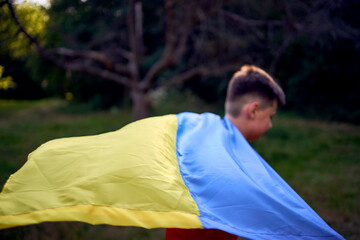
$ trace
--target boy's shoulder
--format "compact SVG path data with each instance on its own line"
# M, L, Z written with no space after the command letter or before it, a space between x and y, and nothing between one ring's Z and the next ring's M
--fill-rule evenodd
M191 122L193 121L194 122L206 120L211 120L220 119L222 118L218 115L213 113L207 112L202 113L186 112L181 112L183 113L178 113L177 116L178 119L185 120Z

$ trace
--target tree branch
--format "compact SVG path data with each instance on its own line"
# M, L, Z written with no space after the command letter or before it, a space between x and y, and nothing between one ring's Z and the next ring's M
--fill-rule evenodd
M128 30L129 40L129 45L131 50L132 56L129 60L129 66L133 81L138 83L140 81L139 70L139 57L137 45L136 41L135 24L135 15L134 17L135 11L135 0L131 0L129 4L127 19Z
M139 64L142 62L143 56L143 48L144 50L143 41L143 21L142 4L141 2L137 2L136 4L135 2L135 7L134 11L135 15L135 34L136 48L136 52L138 64Z
M192 31L192 26L196 23L192 21L193 17L191 13L192 11L191 6L189 6L185 9L184 18L182 22L178 24L177 29L179 29L179 37L177 46L174 52L173 61L175 63L179 62L183 56L186 50L188 40Z
M234 21L235 21L241 25L248 27L270 27L268 26L277 27L284 27L285 25L286 24L282 21L278 20L265 20L267 21L260 20L248 19L240 16L231 12L223 10L218 11L224 16Z
M110 71L115 68L116 70L120 70L119 64L113 65L111 60L103 54L93 51L77 51L69 49L63 48L58 48L55 52L60 55L73 58L81 57L98 61L104 64L107 70L100 68L94 66L90 64L78 63L79 64L73 63L64 63L63 68L67 70L74 71L80 71L84 72L101 77L106 79L111 80L131 88L135 87L131 82L129 78L116 74ZM121 70L125 70L122 67ZM129 73L128 71L125 73Z
M132 57L133 57L131 52L117 45L116 46L110 45L109 47L109 43L116 42L118 43L121 40L116 38L116 33L115 35L112 31L111 33L106 33L103 37L96 39L95 39L90 43L87 46L88 49L98 49L105 45L108 47L103 49L107 50L108 48L111 53L112 56L120 56L129 61Z
M126 86L130 88L134 88L135 87L127 77L124 77L106 70L87 64L81 63L67 63L64 65L64 69L72 71L78 71L87 73L106 79L113 81Z
M15 11L11 0L5 0L5 2L8 6L11 16L18 27L20 29L17 31L23 33L30 42L30 44L35 44L36 48L40 54L41 55L45 58L53 62L58 65L62 65L62 63L61 63L47 52L46 52L45 48L44 50L39 43L36 38L32 37L24 28L19 21L15 13Z
M165 83L161 86L162 88L167 89L167 88L181 84L182 84L187 81L198 75L205 75L206 71L207 73L208 71L206 68L202 67L198 67L189 70L178 75L177 75Z
M187 81L192 79L194 76L208 77L212 76L213 77L221 76L226 73L230 72L234 72L240 69L240 67L244 64L242 63L233 63L229 64L226 64L220 67L214 67L212 68L201 66L190 69L182 73L177 75L161 86L165 89L177 85L182 84Z
M121 64L119 63L115 63L114 66L114 70L119 73L123 74L129 77L131 76L131 73L128 66L126 65Z
M275 73L278 63L280 59L280 58L285 51L288 46L290 45L292 38L293 37L287 36L286 36L282 44L277 50L275 53L275 55L272 62L271 63L269 70L269 74L273 76Z
M175 4L172 0L168 0L165 2L166 18L167 23L166 28L166 37L165 48L161 57L150 69L145 76L143 81L140 86L143 89L149 89L152 83L160 73L162 71L173 64L179 61L183 55L185 51L186 47L186 43L188 39L190 31L189 28L189 24L185 23L183 27L175 26ZM186 21L191 21L185 17ZM176 34L178 33L176 30L180 31L180 34ZM180 35L180 39L178 41L178 35Z
M131 52L119 47L114 48L116 49L112 49L112 52L115 54L117 54L121 56L127 60L129 61L133 58L133 54Z
M64 62L57 59L42 47L39 43L36 38L32 37L24 28L19 21L16 15L11 1L7 0L5 1L9 8L12 17L19 29L19 32L23 33L29 40L31 44L35 44L36 48L40 54L40 55L54 63L58 66L64 69L72 71L80 71L84 72L119 83L128 87L134 88L134 86L128 78L94 66L93 65L81 63L82 64L70 63ZM55 52L60 55L71 57L83 57L101 62L109 69L112 69L112 62L104 55L100 53L93 51L75 51L70 49L60 48L55 51Z
M111 70L114 68L113 63L107 56L98 52L94 51L77 51L65 48L59 48L55 50L55 53L61 55L74 58L79 57L91 59L95 60L104 64L106 68L106 69Z
M283 4L286 19L287 23L287 24L290 28L292 30L296 31L300 29L301 28L301 24L297 23L295 20L295 18L290 8L289 4L287 0L281 0L282 6Z

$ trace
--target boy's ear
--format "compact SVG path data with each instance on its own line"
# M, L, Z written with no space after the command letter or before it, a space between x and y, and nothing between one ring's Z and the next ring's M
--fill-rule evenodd
M252 102L248 104L246 111L247 115L249 119L254 119L257 112L259 108L259 103L255 101L256 102Z

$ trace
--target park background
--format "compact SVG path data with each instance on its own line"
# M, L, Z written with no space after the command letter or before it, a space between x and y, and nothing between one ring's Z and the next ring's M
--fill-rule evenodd
M24 164L28 154L45 142L54 138L90 135L116 130L130 122L145 117L186 111L201 112L210 111L222 116L227 84L232 74L244 64L255 64L269 72L283 88L287 96L287 103L273 120L273 128L253 146L270 164L329 225L348 239L360 239L360 74L360 1L314 0L310 1L286 0L261 1L257 0L199 1L184 0L148 1L52 0L44 5L27 2L6 1L0 1L0 184L5 184L7 178ZM163 239L164 229L151 230L106 226L95 226L79 223L45 223L0 231L0 239Z

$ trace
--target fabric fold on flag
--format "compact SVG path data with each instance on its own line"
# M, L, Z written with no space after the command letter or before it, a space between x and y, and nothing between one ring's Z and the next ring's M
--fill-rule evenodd
M107 224L119 226L135 226L147 228L194 228L219 229L245 238L256 239L343 239L340 235L330 228L286 183L255 151L226 117L222 118L213 114L180 113L180 114L149 118L132 123L117 131L93 136L78 137L58 139L45 143L29 155L28 160L23 167L9 178L0 195L0 229L49 221L79 221L91 224Z
M199 208L201 221L204 228L213 228L223 230L239 236L252 239L344 239L326 224L277 173L272 169L248 143L238 130L226 117L222 119L216 115L207 113L200 115L195 115L191 113L178 114L177 155L181 173L185 183Z
M177 119L175 115L151 118L132 123L117 131L93 136L77 137L58 139L45 143L29 155L28 160L22 168L8 179L0 196L0 229L22 225L32 224L47 221L80 221L92 224L106 224L124 226L136 226L148 228L165 227L190 228L202 228L201 224L198 218L198 209L182 179L178 167L175 147L177 124Z

